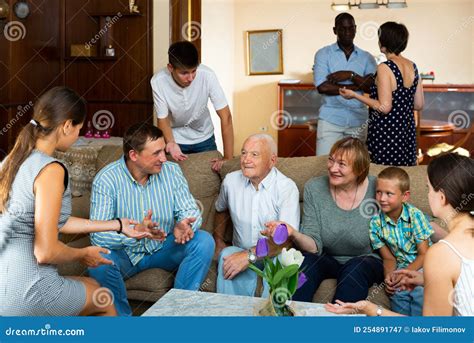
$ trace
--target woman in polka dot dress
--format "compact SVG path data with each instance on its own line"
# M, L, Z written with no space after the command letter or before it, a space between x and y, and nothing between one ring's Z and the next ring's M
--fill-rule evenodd
M416 164L417 156L416 130L413 110L422 110L424 103L423 91L416 66L413 62L400 55L407 45L408 39L408 31L404 25L393 22L386 22L379 29L379 42L380 50L387 58L387 62L381 63L377 69L375 85L371 87L370 98L347 89L340 89L340 94L347 99L355 98L369 106L368 135L367 143L372 162L378 164L400 166L410 166Z

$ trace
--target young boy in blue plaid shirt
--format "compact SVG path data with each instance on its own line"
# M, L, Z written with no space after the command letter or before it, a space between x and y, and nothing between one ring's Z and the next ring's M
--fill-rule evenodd
M430 236L434 232L423 212L407 202L410 195L410 182L408 174L402 169L397 167L387 167L378 176L376 190L376 199L381 207L381 212L373 217L370 223L370 238L373 249L378 250L383 259L385 282L385 290L390 296L392 310L401 314L416 316L422 316L423 292L423 287L419 286L411 291L398 291L400 277L393 273L396 269L403 269L418 270L422 268L425 254L431 244Z

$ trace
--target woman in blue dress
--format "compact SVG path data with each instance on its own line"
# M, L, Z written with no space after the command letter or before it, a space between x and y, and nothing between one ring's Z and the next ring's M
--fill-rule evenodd
M370 98L348 89L340 89L340 94L347 99L354 98L369 106L368 132L367 143L372 163L397 166L411 166L416 164L417 156L416 128L414 114L414 110L422 110L424 103L424 99L422 85L420 81L416 65L411 61L401 55L407 45L409 33L405 25L392 22L385 22L379 29L379 43L380 51L385 54L387 61L380 64L377 68L375 83L371 88Z
M86 111L85 102L73 91L64 87L55 87L44 94L35 105L33 118L21 131L13 148L0 166L0 316L45 316L68 315L116 315L112 294L108 289L101 288L97 282L87 277L64 277L59 275L56 265L71 262L80 262L89 268L112 263L101 255L109 253L107 249L95 246L80 248L72 248L59 241L58 233L75 234L102 231L121 231L127 236L139 239L152 236L148 229L140 226L133 230L129 225L134 223L125 218L107 221L93 221L71 217L71 194L67 170L62 163L52 157L55 150L65 151L75 142L85 119Z

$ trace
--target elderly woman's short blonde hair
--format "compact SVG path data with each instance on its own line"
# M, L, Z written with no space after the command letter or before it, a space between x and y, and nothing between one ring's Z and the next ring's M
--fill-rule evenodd
M370 158L369 153L365 145L362 141L357 138L351 137L350 136L339 140L332 147L330 151L330 156L338 156L345 157L352 166L353 172L357 177L356 184L361 184L365 180L368 175L370 166Z

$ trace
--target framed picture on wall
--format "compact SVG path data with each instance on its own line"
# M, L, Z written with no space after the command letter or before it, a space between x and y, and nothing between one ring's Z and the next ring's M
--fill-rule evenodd
M266 30L246 31L247 47L247 75L262 75L283 74L282 34L282 29L275 29L273 30Z

